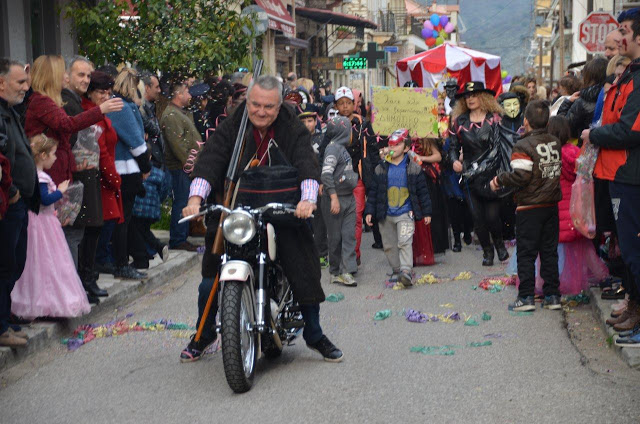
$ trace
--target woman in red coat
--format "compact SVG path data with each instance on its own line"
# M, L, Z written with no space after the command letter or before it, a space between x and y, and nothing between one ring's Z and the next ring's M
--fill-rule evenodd
M28 137L42 133L58 141L57 159L51 169L47 171L57 186L64 180L72 180L72 173L77 170L69 140L71 135L102 120L105 113L122 110L123 105L120 99L112 99L83 113L72 117L68 116L62 107L61 92L66 79L64 59L60 56L48 55L38 57L34 63L31 71L33 93L30 98L25 120L25 131Z
M112 269L106 269L113 263L109 251L109 244L116 224L123 222L123 208L120 188L122 180L115 166L115 147L118 141L117 133L113 127L109 118L105 116L102 121L96 123L104 130L99 140L100 150L100 158L99 162L101 178L101 193L104 223L98 244L96 255L97 270L111 274ZM114 81L108 74L95 70L91 75L91 79L86 96L82 101L82 105L85 110L89 110L95 106L99 106L111 98Z
M558 137L562 146L561 152L562 166L560 182L563 198L558 204L559 212L559 250L562 249L564 254L559 256L564 263L559 264L560 273L560 290L562 294L574 295L588 289L590 283L596 283L607 277L608 271L606 266L596 253L593 243L584 237L575 229L570 215L571 189L576 177L576 161L580 154L580 149L567 141L570 136L570 128L568 120L561 116L556 116L549 119L548 129L549 133Z

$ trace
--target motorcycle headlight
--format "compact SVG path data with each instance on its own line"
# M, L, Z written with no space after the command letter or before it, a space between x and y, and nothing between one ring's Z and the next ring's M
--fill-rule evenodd
M243 245L251 240L256 235L256 226L254 218L249 212L242 210L235 210L223 221L223 234L226 240L237 245Z

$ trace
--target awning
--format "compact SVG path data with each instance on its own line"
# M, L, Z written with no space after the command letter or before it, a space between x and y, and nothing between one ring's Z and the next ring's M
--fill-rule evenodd
M295 36L295 22L285 7L280 0L254 0L257 5L265 10L268 16L268 24L270 29L282 31L285 36L290 37Z
M302 17L307 18L316 22L326 24L339 25L355 27L362 27L374 29L377 29L377 24L369 20L360 17L327 10L302 7L296 7L296 15Z
M296 49L309 49L309 41L303 39L299 39L294 37L288 37L276 36L275 41L275 45L287 45L292 47Z

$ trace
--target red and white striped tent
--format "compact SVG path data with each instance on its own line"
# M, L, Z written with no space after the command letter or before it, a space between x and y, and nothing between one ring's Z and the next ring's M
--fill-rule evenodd
M484 83L486 88L493 90L498 94L502 93L502 83L500 61L500 57L464 48L449 43L445 43L440 46L407 58L401 59L396 63L397 81L398 86L402 87L407 82L412 80L422 87L435 87L442 78L455 77L458 81L459 88L469 81L480 81Z

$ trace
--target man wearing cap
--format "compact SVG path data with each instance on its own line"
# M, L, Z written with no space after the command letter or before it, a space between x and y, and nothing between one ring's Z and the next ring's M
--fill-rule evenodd
M172 182L173 201L170 225L170 233L169 248L178 250L197 251L197 247L187 241L189 227L189 223L177 224L181 217L182 209L186 207L189 195L190 179L184 168L193 151L198 151L202 138L195 125L192 115L187 109L192 96L185 80L177 80L170 83L169 92L171 101L164 111L160 120L162 131L166 142L165 159L166 166L171 174Z
M311 135L311 143L318 159L318 163L322 163L323 159L320 154L320 147L323 141L324 135L321 131L317 129L317 120L318 114L317 107L312 104L298 105L299 112L298 117L309 131ZM314 235L314 239L320 258L320 263L322 268L328 268L328 241L327 228L322 213L322 209L320 206L314 214L313 225ZM320 185L317 204L322 205L323 186Z
M339 115L346 117L352 122L352 139L351 144L347 149L352 159L354 170L358 170L359 180L354 192L356 203L356 225L355 229L356 239L356 254L358 266L362 260L360 259L361 253L360 249L362 233L363 218L363 214L365 206L365 187L373 176L373 171L379 160L379 149L377 143L376 136L369 122L365 120L355 112L355 97L351 89L343 86L336 91L335 97L336 105Z

